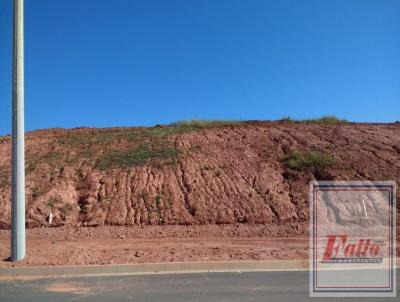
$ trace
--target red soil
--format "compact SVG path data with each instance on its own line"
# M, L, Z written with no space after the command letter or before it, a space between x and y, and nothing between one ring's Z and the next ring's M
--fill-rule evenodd
M68 130L58 129L29 132L26 139L27 157L26 208L27 226L32 229L29 234L39 247L41 240L50 234L60 234L54 237L55 242L64 238L66 244L74 245L74 234L88 230L95 233L100 246L109 245L112 235L101 238L101 233L109 234L113 232L112 226L125 226L126 232L135 232L135 238L140 239L137 234L145 233L144 238L158 237L154 230L167 232L163 238L174 238L174 227L181 232L189 226L198 227L199 235L211 238L216 225L230 229L223 238L235 237L234 228L247 230L241 238L268 237L297 236L306 237L309 217L308 198L308 182L314 179L345 180L400 180L400 124L354 124L332 125L304 124L277 122L246 122L237 124L203 129L177 132L171 127L142 128L78 129ZM11 147L9 137L2 137L0 141L0 229L10 229L10 155ZM282 159L292 151L318 150L335 158L338 163L320 173L311 170L295 171L288 168ZM143 145L158 150L155 156L119 165L98 165L121 159L110 156L116 152L133 150L141 156L148 151ZM47 220L50 212L55 216L51 227L69 227L63 231L51 228ZM148 257L144 255L141 259L153 261L170 259ZM92 245L83 238L78 244L88 248ZM109 226L101 228L78 228L82 226ZM0 254L4 256L8 253L7 247L3 247ZM79 263L80 259L68 256L73 263ZM2 235L3 240L8 240L8 231ZM50 245L44 248L58 248L58 244ZM223 257L233 253L227 248ZM177 255L176 260L187 259Z
M136 133L141 129L91 129L35 131L27 134L27 205L26 210L28 227L49 226L46 220L50 212L54 214L53 225L91 226L110 225L188 225L245 223L254 224L283 224L289 222L304 222L308 220L308 182L317 177L335 180L400 180L400 124L373 125L369 124L321 125L257 122L248 122L234 126L220 127L170 135L158 140L157 144L169 144L179 151L174 164L147 161L142 164L124 168L112 167L102 170L96 169L96 162L105 153L137 146L152 139L144 136L129 142L127 134ZM315 175L311 172L289 172L281 158L293 150L306 150L317 149L333 156L340 163L326 170L325 176ZM1 186L0 191L0 226L5 229L10 227L10 189L9 182L10 160L10 138L2 138L0 145Z

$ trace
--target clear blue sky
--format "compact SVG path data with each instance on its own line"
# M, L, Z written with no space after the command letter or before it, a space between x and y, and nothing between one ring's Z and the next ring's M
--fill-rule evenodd
M388 121L400 120L400 0L289 1L279 0L179 0L26 0L26 16L26 130L53 127L151 125L192 118L221 119L277 119L287 115L297 118L307 118L330 114L356 121ZM10 133L11 91L11 26L12 0L0 0L0 134Z

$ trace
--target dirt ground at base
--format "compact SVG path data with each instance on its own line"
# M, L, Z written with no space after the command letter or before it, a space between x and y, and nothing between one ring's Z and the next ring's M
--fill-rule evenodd
M0 231L0 267L21 266L65 265L112 264L144 263L165 262L248 260L297 259L306 259L308 255L308 235L304 234L290 235L277 233L273 236L269 235L274 226L183 226L157 227L148 226L135 228L117 227L79 228L44 228L27 230L27 254L24 260L15 264L9 262L10 250L10 231Z
M85 227L64 227L27 229L27 252L24 260L16 263L10 262L10 231L6 230L0 231L0 267L8 267L80 265L97 265L172 262L207 261L232 261L297 260L308 259L309 253L309 235L305 232L294 232L292 225L238 225L160 226L143 226L127 227L121 226ZM398 244L396 257L400 257L400 248ZM297 225L299 229L306 229L306 225ZM396 241L400 242L399 234Z

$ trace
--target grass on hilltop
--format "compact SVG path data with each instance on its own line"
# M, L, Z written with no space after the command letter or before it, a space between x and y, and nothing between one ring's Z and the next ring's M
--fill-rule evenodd
M324 117L313 119L304 119L302 120L294 119L290 117L285 117L280 120L282 122L292 123L307 124L312 124L331 125L345 124L349 123L349 121L345 119L341 119L334 116L322 116Z
M83 132L76 132L72 131L66 135L58 139L58 142L63 145L80 145L93 144L93 143L106 145L113 141L125 140L131 142L139 142L145 139L157 138L161 138L193 131L198 130L217 127L230 126L238 125L241 121L221 120L189 120L185 121L180 121L172 123L168 125L141 128L109 129L93 129L92 131L89 129Z
M209 120L196 119L192 120L187 120L175 122L169 125L177 129L184 129L189 131L192 130L214 128L226 126L234 126L239 124L243 122L239 121L231 120Z
M175 122L168 125L159 125L152 127L122 128L106 129L85 129L82 131L71 131L62 137L58 138L58 143L67 146L76 150L76 157L85 158L93 158L95 152L88 152L97 149L102 150L100 157L95 159L97 168L101 170L105 170L113 168L122 168L146 164L154 164L158 166L169 163L176 164L179 151L168 137L172 136L203 129L237 125L241 122L226 120L188 120ZM124 142L125 148L121 150L115 148L122 142Z

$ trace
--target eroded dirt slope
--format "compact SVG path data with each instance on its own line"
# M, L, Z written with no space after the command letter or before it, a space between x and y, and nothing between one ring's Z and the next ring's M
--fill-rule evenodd
M48 226L47 218L50 212L54 214L53 225L94 226L104 225L229 224L239 223L260 224L282 224L298 222L303 227L308 219L308 184L311 179L350 180L400 180L400 124L374 125L370 124L319 125L276 122L246 122L237 124L218 126L204 129L163 126L150 128L76 129L69 130L55 129L30 132L26 140L27 205L26 210L28 227ZM11 146L9 137L2 137L0 141L0 227L4 229L10 226L10 156ZM282 158L296 151L306 151L317 150L334 158L337 162L320 173L310 170L291 170Z

